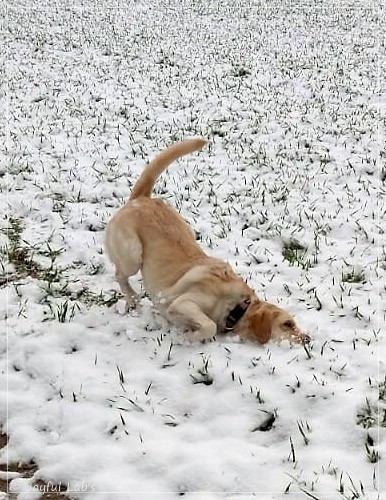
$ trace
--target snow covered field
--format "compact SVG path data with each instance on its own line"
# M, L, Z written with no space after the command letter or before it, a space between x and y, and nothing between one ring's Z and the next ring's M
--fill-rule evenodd
M1 259L0 316L7 334L0 337L1 394L0 431L8 435L8 445L0 451L0 463L34 461L38 469L33 479L15 474L9 484L13 499L30 500L39 497L34 481L66 485L71 499L171 499L180 496L191 499L249 498L379 499L386 494L386 350L385 331L386 276L384 123L385 117L385 7L378 1L346 1L158 0L37 2L17 0L1 10L7 50L0 57L7 60L1 107L2 131L6 130L0 161L0 255ZM205 344L190 344L163 320L144 297L141 311L127 315L102 246L104 225L124 202L139 172L157 152L175 140L204 135L211 142L204 151L179 161L160 180L155 191L179 210L196 231L201 244L210 254L228 260L262 297L290 310L313 339L310 347L242 343L230 336ZM0 479L11 479L1 470Z

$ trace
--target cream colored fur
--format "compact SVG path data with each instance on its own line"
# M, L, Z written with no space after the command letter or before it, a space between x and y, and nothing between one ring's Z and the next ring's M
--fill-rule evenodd
M234 332L245 338L265 342L271 338L287 337L297 341L307 341L306 335L301 333L290 315L273 305L259 300L254 291L232 269L226 262L207 255L196 242L194 233L177 211L159 199L150 197L155 183L160 175L172 162L180 157L203 148L207 142L202 139L194 139L177 143L160 153L145 169L134 187L129 200L109 222L106 231L105 246L108 256L115 266L117 280L130 308L135 307L138 301L138 296L129 283L129 278L141 270L146 291L168 319L188 332L191 340L207 340L223 332L229 312L244 300L250 300L251 304L242 319L235 325ZM293 325L288 326L291 320Z

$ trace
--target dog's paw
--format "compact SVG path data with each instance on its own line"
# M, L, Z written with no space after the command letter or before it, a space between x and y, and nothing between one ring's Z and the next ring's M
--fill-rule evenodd
M124 310L123 314L127 314L137 310L139 305L140 301L139 299L132 299L132 298L129 300L126 299L124 305Z
M137 309L140 302L140 298L137 294L136 296L132 296L128 298L126 298L125 311L127 313Z
M199 330L195 330L197 331L193 331L186 333L187 339L193 342L209 342L214 341L216 340L216 336L206 333L208 332L203 332Z

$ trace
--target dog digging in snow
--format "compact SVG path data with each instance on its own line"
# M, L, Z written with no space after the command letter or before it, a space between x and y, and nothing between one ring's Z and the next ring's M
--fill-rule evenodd
M309 336L302 332L290 314L277 306L259 299L254 290L224 261L207 255L198 244L193 231L176 210L160 199L151 197L153 188L161 173L173 162L183 156L203 148L208 141L198 138L177 143L167 148L149 163L134 186L129 200L114 216L107 225L105 241L106 251L116 270L115 274L129 309L135 307L140 299L130 284L129 278L141 270L144 286L150 298L169 321L184 330L189 339L199 341L209 340L221 334L232 332L240 338L265 343L271 339L278 340L285 339L301 343L309 342Z

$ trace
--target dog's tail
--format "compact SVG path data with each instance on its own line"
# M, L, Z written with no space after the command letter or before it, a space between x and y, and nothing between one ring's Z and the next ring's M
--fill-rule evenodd
M180 157L201 149L207 144L206 140L199 138L195 139L179 142L169 147L156 156L147 166L134 186L129 200L133 200L139 197L150 197L155 183L163 171L173 162Z

